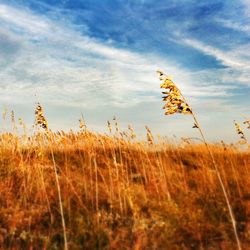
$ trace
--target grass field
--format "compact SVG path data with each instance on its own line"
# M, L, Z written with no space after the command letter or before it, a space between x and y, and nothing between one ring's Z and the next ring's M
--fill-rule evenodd
M85 131L64 133L38 132L31 136L17 136L12 133L3 133L0 137L0 243L1 249L64 249L63 233L66 232L68 249L222 249L236 249L235 239L226 203L206 148L203 144L169 142L162 140L154 144L151 138L143 142L135 139L130 130L125 133L116 132L116 135L103 135ZM218 145L210 145L230 199L237 223L237 228L243 249L250 249L250 151L239 151L231 145ZM57 176L61 201L58 197ZM65 223L65 230L62 225L62 216ZM60 200L63 209L60 211Z

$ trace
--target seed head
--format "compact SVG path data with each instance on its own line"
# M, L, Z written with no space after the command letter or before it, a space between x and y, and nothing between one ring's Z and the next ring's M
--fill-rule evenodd
M115 115L113 118L113 120L115 123L115 129L117 133L118 133L120 129L119 126L118 121Z
M84 131L86 131L87 127L83 117L83 114L79 120L79 128Z
M2 114L3 120L6 120L6 116L8 111L9 110L5 107Z
M15 123L15 114L13 110L11 112L11 121L14 125Z
M154 143L154 139L151 131L149 127L147 126L145 126L147 133L147 140L149 144L153 144Z
M130 135L131 139L137 138L136 137L136 135L134 130L132 126L130 125L128 125L128 128L130 132Z
M250 129L250 120L247 120L242 123L245 124L246 124L248 129Z
M199 128L198 124L196 123L195 122L192 128Z
M36 120L35 121L35 125L38 125L47 131L48 129L48 123L43 113L43 109L41 105L39 104L41 103L38 103L36 108L35 111L35 116Z
M110 121L107 121L108 128L110 133L112 133L112 127Z
M236 130L237 134L240 135L240 138L246 141L246 138L243 132L243 131L240 126L235 120L234 123Z
M159 73L159 78L162 82L163 83L159 86L167 91L162 92L163 96L163 102L167 102L166 103L162 108L166 110L165 115L169 115L177 113L186 114L192 114L192 112L191 108L186 102L183 96L178 88L172 80L160 70L157 71L158 75Z

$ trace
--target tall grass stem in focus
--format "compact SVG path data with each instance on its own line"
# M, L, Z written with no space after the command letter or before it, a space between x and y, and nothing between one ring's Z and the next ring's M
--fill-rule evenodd
M163 96L163 101L167 103L162 108L166 110L165 115L169 115L177 113L186 114L191 114L193 118L194 122L193 128L197 128L206 147L213 164L213 166L217 176L225 198L233 228L237 244L239 250L241 250L241 244L238 235L236 226L236 222L230 201L223 182L221 176L219 169L214 158L214 156L206 139L198 121L193 111L186 101L185 97L183 96L181 92L173 81L166 75L162 71L158 70L159 78L162 82L160 87L165 89L167 91L161 92L166 96Z

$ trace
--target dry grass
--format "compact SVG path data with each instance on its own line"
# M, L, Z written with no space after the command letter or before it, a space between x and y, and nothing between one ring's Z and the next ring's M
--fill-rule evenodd
M63 249L64 245L63 230L54 169L54 160L59 181L69 249L204 249L236 249L236 244L226 204L208 153L205 146L195 144L177 145L173 143L161 142L156 144L152 141L140 142L130 135L131 130L125 133L116 131L117 136L96 134L84 130L80 132L37 133L30 137L26 135L17 137L13 134L2 134L0 150L0 245L2 249ZM243 249L250 249L250 154L225 145L210 145L227 191L237 222L237 228Z
M185 98L175 83L165 74L161 71L157 71L159 75L159 78L163 83L159 86L167 91L161 93L164 93L163 100L166 103L162 109L166 109L165 115L169 115L177 113L193 115L192 116L194 123L193 128L197 128L200 134L202 140L208 152L213 165L213 168L215 171L225 199L233 228L238 250L242 250L242 248L237 229L236 224L235 216L231 205L227 191L225 186L219 169L216 161L215 160L214 155L205 137L202 129L195 114L192 109L187 103ZM240 134L242 139L243 139L245 144L247 144L247 141L245 137L243 132L240 127L239 124L235 123L236 128L238 134Z

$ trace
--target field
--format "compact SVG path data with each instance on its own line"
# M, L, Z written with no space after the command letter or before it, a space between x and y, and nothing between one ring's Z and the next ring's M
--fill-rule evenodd
M125 133L117 131L113 134L97 134L84 129L78 132L37 132L32 135L17 135L13 133L1 133L0 158L0 249L63 249L66 235L68 249L179 249L236 249L237 247L227 206L209 155L204 145L188 141L180 143L169 142L161 138L155 143L148 127L147 140L143 141L136 139L131 128ZM238 150L234 145L219 144L210 146L227 192L237 223L237 229L243 249L250 249L250 152Z

